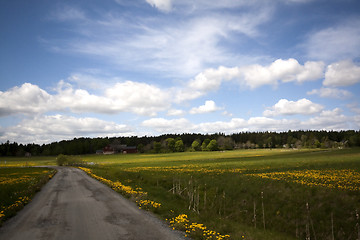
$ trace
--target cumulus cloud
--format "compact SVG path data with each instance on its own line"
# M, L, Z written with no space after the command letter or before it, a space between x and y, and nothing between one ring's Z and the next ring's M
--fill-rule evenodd
M41 115L31 119L26 119L14 126L8 127L3 129L6 134L0 135L0 141L3 142L10 140L22 143L47 143L64 139L71 139L75 137L90 136L96 137L99 136L124 135L133 135L132 128L123 124L117 124L113 122L104 121L99 119L86 117L87 118L78 118L70 116L58 115L45 116Z
M248 127L246 131L286 131L290 130L297 129L300 121L296 120L280 119L276 119L265 117L254 117L252 118L251 118L247 121Z
M210 133L214 133L221 132L229 134L238 132L249 131L287 131L290 129L297 129L300 124L300 121L283 119L278 120L270 118L262 117L255 117L247 120L240 118L233 118L228 121L202 122L204 123L195 124L184 118L178 119L174 119L170 120L161 118L154 118L144 121L142 125L153 129L159 133L178 133L187 132Z
M329 88L323 87L319 89L314 89L310 91L307 92L308 95L317 95L324 98L331 98L344 99L352 96L352 93L346 90L335 88Z
M194 79L189 81L188 87L194 91L198 91L199 95L207 93L207 92L217 90L223 82L229 81L233 81L241 85L246 86L252 89L265 85L275 85L279 82L296 82L301 83L307 81L311 81L319 79L323 77L324 63L322 62L317 62L309 61L302 65L295 59L291 58L287 60L279 59L267 66L263 66L258 64L229 68L221 66L217 69L207 69L197 75Z
M185 111L178 109L169 109L167 113L168 116L180 116L185 114Z
M147 3L154 7L158 8L160 11L167 12L171 11L172 5L172 4L171 0L146 0Z
M346 60L338 62L328 65L325 75L325 80L323 81L323 85L328 86L349 86L360 82L360 66L356 65L350 60Z
M34 85L29 83L25 83L21 86L12 88L7 91L3 92L0 91L0 117L19 113L24 114L35 114L47 111L49 107L48 103L52 102L53 97L45 91L40 88L36 85Z
M200 105L202 106L192 108L189 112L191 114L200 114L214 112L221 109L222 108L217 107L214 101L210 100L206 100L204 105Z
M159 134L168 133L199 132L197 133L213 133L222 132L228 134L247 131L253 132L260 131L275 131L279 132L282 131L306 129L307 130L337 130L352 129L352 127L359 125L360 119L359 117L348 117L342 114L342 111L338 108L331 110L323 110L315 116L305 120L293 119L276 119L269 117L253 117L248 119L248 120L240 118L233 118L228 121L224 121L204 122L196 124L184 118L175 119L153 118L144 121L141 125L153 130Z
M26 114L31 115L48 112L56 110L63 111L68 111L76 113L86 113L84 112L98 113L113 114L121 112L131 112L139 115L154 116L160 111L166 110L171 106L170 97L168 91L164 90L152 85L144 83L128 81L118 83L106 89L104 95L98 95L92 94L83 89L74 89L72 85L63 81L60 81L56 90L56 93L51 95L37 86L29 83L25 83L20 87L15 87L5 92L0 92L0 116L4 116L18 114Z
M142 122L142 126L151 128L158 132L159 133L180 133L191 132L193 129L193 124L188 120L184 118L176 119L172 119L170 120L162 118L152 118Z
M201 123L193 127L199 132L204 133L209 133L222 132L227 133L234 132L238 132L248 127L247 121L243 119L239 118L233 118L229 121L221 121L209 122Z
M350 124L351 120L350 118L342 114L342 110L338 108L336 108L332 110L325 110L321 112L319 116L316 116L305 121L300 124L304 128L302 129L321 130L332 130L337 131L347 129L351 129L351 128Z
M318 113L323 109L323 106L319 104L314 103L307 99L303 98L295 102L284 99L279 100L276 104L269 109L264 111L262 115L269 117L269 116L288 115L297 115L295 114L309 115L313 114Z
M159 111L165 110L170 107L170 97L168 92L150 84L128 81L121 83L117 83L114 87L107 89L106 94L105 94L108 98L112 99L114 104L119 110L123 110L136 113L136 114L154 116Z

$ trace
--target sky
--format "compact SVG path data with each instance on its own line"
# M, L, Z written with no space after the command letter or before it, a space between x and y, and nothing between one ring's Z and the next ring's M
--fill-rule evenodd
M82 137L153 136L169 133L223 133L228 134L249 131L330 130L360 130L360 0L224 0L220 1L198 0L115 0L14 0L0 2L0 142L36 143L40 144Z

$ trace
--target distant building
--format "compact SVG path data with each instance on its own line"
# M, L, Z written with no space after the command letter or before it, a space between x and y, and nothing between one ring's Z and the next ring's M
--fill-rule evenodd
M137 153L137 147L135 146L130 146L119 144L112 144L103 148L103 150L97 150L96 153L99 154L110 154L121 153L125 154L130 153Z
M138 151L137 152L137 147L135 146L127 146L123 148L122 149L122 153L126 154L127 153L137 153Z
M97 149L96 154L103 154L105 152L102 150L98 150Z
M114 154L115 152L114 148L113 148L110 146L106 146L105 148L104 146L103 153L104 154Z

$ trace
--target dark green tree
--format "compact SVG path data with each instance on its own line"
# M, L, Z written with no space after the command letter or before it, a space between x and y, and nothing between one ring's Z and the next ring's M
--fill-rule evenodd
M191 145L192 149L195 151L200 151L201 149L200 141L198 140L194 140L192 144Z
M216 140L214 139L212 140L211 140L207 146L207 149L210 151L217 151L218 149L218 145Z
M183 152L185 149L184 144L182 140L177 140L175 143L175 150L178 152Z

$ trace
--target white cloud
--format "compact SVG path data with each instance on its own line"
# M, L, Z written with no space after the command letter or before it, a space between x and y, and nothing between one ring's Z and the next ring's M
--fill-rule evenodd
M154 116L159 111L165 110L169 108L171 104L169 100L170 97L168 92L150 84L128 81L122 83L118 83L113 87L107 90L105 95L109 98L112 99L114 104L117 109L130 112L133 112L137 114L144 115Z
M173 77L190 77L200 72L207 67L230 63L234 60L238 62L248 62L255 57L235 54L224 42L233 41L236 35L237 40L252 38L260 34L258 27L269 19L272 13L268 7L258 6L247 13L237 14L222 14L207 8L193 8L190 13L183 15L181 22L167 19L167 16L160 15L155 18L143 16L121 16L110 13L103 14L101 18L86 18L86 25L76 21L71 30L80 35L54 40L45 41L58 51L62 51L99 57L125 70L138 72L140 70L154 72ZM154 6L166 10L171 9L171 1L159 0L147 0Z
M158 8L160 11L167 12L171 11L172 5L171 0L146 0L147 3L154 7Z
M185 114L185 111L178 109L169 109L167 113L168 116L180 116Z
M22 114L35 114L43 112L49 108L48 103L51 102L53 97L45 91L41 89L36 85L34 85L29 83L25 83L21 86L12 88L5 92L0 92L0 117L3 116L21 113Z
M310 36L308 40L304 45L307 50L309 58L313 59L317 59L331 61L341 59L354 58L359 56L360 52L360 28L358 27L360 24L360 19L351 19L341 23L336 26L327 28L314 33Z
M352 61L348 60L344 60L336 63L330 64L327 68L327 70L325 74L325 80L323 81L323 85L328 86L349 86L360 82L360 66L355 65Z
M247 131L253 132L262 131L278 131L276 132L292 130L337 130L352 129L352 127L360 126L360 118L356 117L350 117L344 116L339 108L331 110L326 110L322 111L316 116L306 120L292 119L276 119L268 117L252 117L247 120L240 118L232 118L231 120L227 121L204 122L196 124L184 118L176 119L152 118L143 122L141 125L148 128L149 131L153 130L159 134L168 133L182 133L186 132L207 133L215 133L220 132L228 134Z
M241 71L243 72L244 78L240 80L244 84L248 86L253 89L259 87L263 85L276 85L278 81L285 82L298 82L311 81L316 80L323 77L324 62L317 62L307 61L304 65L300 65L296 59L291 58L286 60L279 59L275 61L268 66L253 65L242 67Z
M323 87L319 89L313 89L312 91L308 91L307 94L310 95L319 95L320 97L327 98L331 98L344 99L352 96L352 93L346 90L335 88L327 88Z
M193 128L193 124L185 118L175 119L170 120L162 118L152 118L142 122L141 126L152 128L159 133L163 134L164 133L181 133L192 132Z
M342 130L351 129L350 123L351 125L351 120L350 118L342 114L342 110L338 108L334 108L336 109L322 111L319 116L314 117L308 120L301 123L302 128L304 129L315 130L332 130L337 131Z
M94 137L100 136L123 135L128 136L133 135L132 129L128 126L122 124L118 124L93 118L76 118L71 116L57 115L45 116L41 115L31 119L25 119L17 125L2 129L6 133L0 137L0 142L4 142L8 140L15 141L19 143L47 143L67 139L71 139L75 137L91 136Z
M318 113L323 109L323 106L319 104L314 103L307 99L303 98L295 102L284 99L279 100L276 104L269 109L264 111L263 115L269 117L269 116L288 115L297 115L295 114L309 115L313 114Z
M300 121L296 120L280 119L274 119L266 117L255 117L251 118L247 121L248 127L246 131L256 132L254 131L286 131L290 130L297 129Z
M323 77L324 62L316 62L308 61L303 65L299 64L297 60L291 58L286 60L279 59L267 66L258 65L258 64L229 68L221 66L216 69L210 68L200 73L193 79L189 81L187 85L190 93L197 92L196 96L200 96L205 94L210 91L215 91L221 86L222 82L229 81L233 81L241 85L246 86L252 89L265 85L276 85L279 81L284 82L296 82L301 83L305 81L311 81L319 79ZM178 95L179 99L183 98L185 100L190 99L185 95ZM189 94L189 96L194 96L194 94Z
M221 132L228 133L239 132L247 128L248 124L247 124L246 120L239 118L233 118L229 121L223 121L209 122L201 123L193 127L199 132L204 133L212 133Z
M60 111L70 111L76 113L82 113L86 112L97 113L113 114L121 112L131 112L139 115L154 116L160 111L167 110L171 105L170 96L169 92L149 84L129 81L117 83L109 88L105 89L105 93L101 95L90 94L87 90L81 89L74 89L72 85L63 81L60 81L56 90L56 94L51 95L37 86L29 83L25 83L20 87L15 87L5 92L0 92L0 116L4 116L18 114L26 114L34 115L57 110Z
M222 115L230 117L234 116L233 115L233 114L225 110L225 111L222 112Z
M200 105L202 106L192 108L189 112L191 114L200 114L214 112L221 109L222 108L217 107L214 101L210 100L206 100L204 105Z
M233 118L229 121L225 121L205 122L197 124L193 124L188 120L183 118L179 119L175 119L169 120L161 118L154 118L144 121L141 125L153 129L159 134L166 133L181 133L185 132L210 133L216 133L220 132L228 134L246 131L285 131L297 129L300 124L300 121L294 120L289 120L285 119L277 120L271 118L261 117L254 117L247 120L240 118Z

